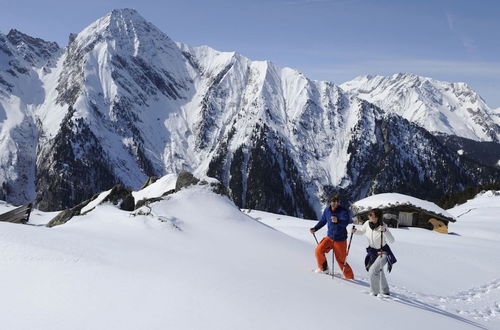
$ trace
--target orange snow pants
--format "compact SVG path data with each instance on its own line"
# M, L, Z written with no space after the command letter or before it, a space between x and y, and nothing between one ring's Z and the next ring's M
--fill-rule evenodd
M352 270L350 266L346 263L344 268L344 263L346 258L347 252L347 241L334 241L329 237L324 237L317 246L315 250L315 255L317 260L318 268L324 270L328 268L327 260L325 254L333 249L334 254L340 269L341 269L345 278L350 279L354 279L354 275Z

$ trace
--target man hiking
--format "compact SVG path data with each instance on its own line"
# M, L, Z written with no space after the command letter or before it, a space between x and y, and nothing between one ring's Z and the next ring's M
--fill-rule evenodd
M314 227L309 229L311 233L313 233L320 229L326 224L327 224L328 231L327 236L320 241L315 250L315 254L317 261L318 268L315 272L328 272L328 264L325 255L327 253L332 249L338 264L346 279L354 279L354 274L349 264L345 263L347 243L347 232L346 227L351 221L348 210L340 205L340 196L337 194L330 197L329 202L330 205L324 209L322 217Z

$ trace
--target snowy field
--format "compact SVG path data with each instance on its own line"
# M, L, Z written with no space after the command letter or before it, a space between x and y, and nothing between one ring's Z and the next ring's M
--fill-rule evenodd
M330 326L340 329L500 329L500 196L486 194L448 211L459 220L450 226L450 236L422 229L391 229L396 240L391 246L398 260L388 278L393 297L384 300L368 295L367 273L362 264L366 242L364 237L354 236L348 261L355 272L356 281L349 281L313 273L315 240L308 230L315 222L251 210L241 211L227 198L212 193L207 186L195 186L169 196L165 200L151 204L152 215L138 215L120 210L109 204L99 205L84 216L75 217L66 224L52 228L43 227L56 213L33 212L29 225L0 223L0 317L2 329L318 329ZM0 202L0 213L13 207ZM321 231L317 233L319 240L326 232Z

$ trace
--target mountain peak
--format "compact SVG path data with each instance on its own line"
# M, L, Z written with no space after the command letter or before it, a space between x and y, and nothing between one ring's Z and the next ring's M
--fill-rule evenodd
M392 78L399 79L403 79L407 78L412 79L416 79L425 78L420 76L419 76L415 74L407 72L400 72L393 75Z
M123 9L115 9L103 17L98 19L78 34L77 40L81 41L90 39L93 40L96 38L130 40L136 40L139 38L158 38L158 37L170 39L162 32L144 18L134 9L125 8Z
M11 29L6 37L10 43L10 44L14 46L22 57L25 60L32 65L39 66L46 65L48 61L50 61L52 57L60 51L59 45L55 42L46 41L40 38L37 38L30 36L15 29Z
M111 13L109 15L113 16L117 16L118 15L121 17L127 17L132 18L137 17L135 18L143 19L141 15L134 9L130 8L120 8L116 9L113 9Z
M7 35L7 38L13 46L32 45L47 48L57 51L59 48L58 44L55 42L46 41L40 38L36 38L23 33L16 29L11 29Z
M179 52L176 44L164 33L155 26L140 15L135 9L126 8L124 9L116 9L92 23L75 37L70 37L70 47L86 51L90 50L95 48L97 44L107 44L107 46L116 50L120 49L134 56L141 54L148 54L153 55L158 52L169 52L172 54Z
M114 9L107 15L105 17L109 18L111 23L121 25L125 24L129 25L131 24L135 25L150 24L152 23L147 22L146 19L141 16L135 9L127 8L121 9Z

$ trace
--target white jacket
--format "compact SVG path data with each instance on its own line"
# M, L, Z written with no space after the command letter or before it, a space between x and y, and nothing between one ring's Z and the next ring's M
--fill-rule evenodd
M374 230L371 229L369 225L369 221L366 221L360 228L356 228L355 234L360 235L365 235L368 240L369 246L376 249L381 249L381 233L378 229L378 227ZM387 230L383 232L383 245L387 245L387 242L391 243L395 241L392 235L384 223L384 228Z

